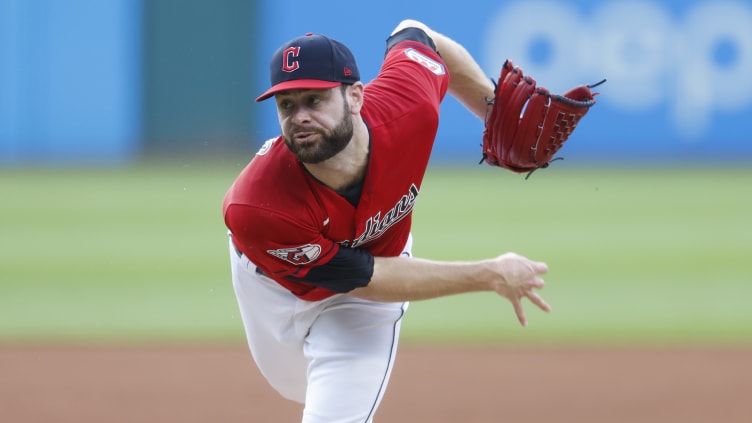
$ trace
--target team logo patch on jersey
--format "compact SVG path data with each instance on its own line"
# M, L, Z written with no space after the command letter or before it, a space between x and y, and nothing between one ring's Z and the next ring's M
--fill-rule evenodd
M274 138L267 140L258 151L256 154L259 155L265 155L271 148L273 144L277 139L278 138Z
M444 66L440 63L426 56L413 48L410 48L405 51L406 56L430 70L433 73L437 75L443 75L445 72Z
M320 245L316 244L306 244L306 245L298 247L273 250L267 250L267 253L290 263L296 265L304 265L312 262L318 258L322 250Z

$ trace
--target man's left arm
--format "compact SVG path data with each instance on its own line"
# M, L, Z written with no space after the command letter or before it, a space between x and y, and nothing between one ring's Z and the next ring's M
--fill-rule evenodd
M395 28L392 35L406 28L414 27L423 30L434 41L437 50L444 60L450 76L450 81L448 89L449 94L454 97L476 116L485 121L488 106L487 99L494 99L494 84L467 50L461 45L452 39L433 30L421 22L413 20L404 20Z

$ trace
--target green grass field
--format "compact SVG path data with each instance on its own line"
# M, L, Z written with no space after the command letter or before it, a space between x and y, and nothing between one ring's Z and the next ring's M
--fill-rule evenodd
M438 342L589 345L640 344L752 344L752 287L749 268L752 257L752 168L714 169L679 167L662 170L647 167L574 168L566 162L535 174L529 179L484 166L430 167L414 214L415 255L448 260L482 259L511 250L550 263L543 296L554 306L549 316L528 306L529 328L519 328L508 302L491 294L470 294L412 304L403 326L404 342ZM24 168L0 170L0 343L17 342L148 342L243 342L243 331L231 288L228 264L226 231L221 217L221 203L226 189L244 164L241 157L235 162L147 164L117 168Z

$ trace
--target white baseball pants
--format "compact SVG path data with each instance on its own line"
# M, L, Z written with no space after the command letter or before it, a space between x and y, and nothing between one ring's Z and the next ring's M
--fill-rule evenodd
M318 302L310 302L299 299L269 278L256 272L256 266L244 255L239 255L230 240L232 280L251 353L260 371L274 389L286 398L305 404L302 423L367 423L371 422L385 392L395 359L402 317L409 303L384 303L365 300L339 294ZM406 246L403 255L411 255L412 237Z

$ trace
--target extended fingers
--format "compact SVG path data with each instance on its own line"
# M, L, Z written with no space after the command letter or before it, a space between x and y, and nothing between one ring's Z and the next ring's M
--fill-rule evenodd
M530 278L527 284L528 289L529 288L535 288L539 289L544 287L545 284L543 279L537 276L535 276Z
M522 303L522 297L527 298L540 309L546 312L551 310L550 305L532 290L544 288L545 283L541 276L549 271L546 263L530 260L512 253L508 253L501 257L511 266L511 272L507 273L507 277L504 281L504 289L497 288L497 292L501 295L508 298L512 304L519 323L523 326L527 326L527 322Z
M537 274L544 274L548 272L548 266L545 262L531 261L530 263L534 273Z
M510 299L519 322L523 326L527 326L527 321L521 299L525 296L527 298L540 309L546 312L550 312L552 307L540 296L530 290L523 290L519 296L515 296Z
M521 302L520 297L516 297L511 300L514 310L519 322L523 326L527 326L527 321L525 316L523 307Z
M524 294L530 301L542 310L547 312L551 312L551 306L541 297L537 294L529 290L525 290Z

